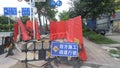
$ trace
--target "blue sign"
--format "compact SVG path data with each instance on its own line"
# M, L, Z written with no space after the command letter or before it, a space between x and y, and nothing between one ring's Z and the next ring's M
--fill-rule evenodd
M30 16L30 8L22 8L22 16Z
M62 5L62 1L61 0L57 0L57 2L53 1L55 0L50 0L50 5L51 7L60 6Z
M62 1L58 0L56 3L57 6L61 6L62 5Z
M51 45L51 55L54 56L62 56L69 57L67 56L76 57L78 56L78 44L74 43L64 42L65 43L56 42L52 42Z
M50 5L51 7L55 7L56 5L56 4L54 0L50 0Z
M4 7L4 15L17 15L17 8L15 7Z

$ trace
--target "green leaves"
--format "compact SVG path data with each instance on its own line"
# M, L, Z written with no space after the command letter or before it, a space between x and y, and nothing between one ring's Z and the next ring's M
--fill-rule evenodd
M68 11L64 11L60 13L59 16L60 20L68 20L69 18L69 12Z
M75 9L73 10L76 14L74 15L80 15L85 18L90 17L93 19L98 17L100 14L104 14L111 15L111 13L115 11L118 7L119 6L118 1L116 4L115 0L76 0L72 1L73 3L73 7L71 7Z

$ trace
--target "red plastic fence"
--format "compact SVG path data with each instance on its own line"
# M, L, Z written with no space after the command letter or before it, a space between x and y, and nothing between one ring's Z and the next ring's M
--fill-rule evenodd
M79 44L79 48L82 50L79 52L79 58L84 61L87 60L87 57L85 49L83 44L83 40L82 27L82 21L81 16L77 16L79 17L72 18L66 21L61 21L57 22L53 21L50 21L50 40L54 40L64 38L66 38L68 42L75 42Z
M18 23L20 27L22 39L25 41L27 41L31 39L27 32L25 27L23 23L22 23L20 19L18 19Z
M33 37L33 21L29 20L26 22L26 28L28 32L28 34L32 37ZM40 34L38 30L38 22L36 21L34 22L35 24L35 38L38 40L40 40Z
M17 42L17 38L18 32L18 23L14 23L14 35L13 39L16 43Z
M67 41L70 42L75 42L79 44L79 48L81 48L81 51L79 53L79 57L82 58L80 59L84 61L87 60L87 57L85 49L83 44L83 40L82 27L82 21L81 16L79 16L68 20L67 23Z
M65 21L61 21L57 22L53 21L50 21L50 40L61 39L66 38L66 25Z

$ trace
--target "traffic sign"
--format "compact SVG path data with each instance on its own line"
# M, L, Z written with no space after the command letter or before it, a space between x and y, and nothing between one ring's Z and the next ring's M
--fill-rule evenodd
M58 0L56 3L57 6L61 6L62 5L62 1Z
M73 57L77 57L78 55L78 44L76 43L64 42L65 43L56 42L52 42L51 47L52 48L51 51L51 55L54 56L62 56L66 57L70 56Z
M54 0L50 0L50 6L52 7L61 6L62 5L62 1L61 0L57 0L56 3Z
M4 15L17 15L17 8L15 7L4 7Z
M51 7L55 7L56 5L56 4L54 0L50 0L50 5Z
M22 8L22 16L30 16L30 8Z

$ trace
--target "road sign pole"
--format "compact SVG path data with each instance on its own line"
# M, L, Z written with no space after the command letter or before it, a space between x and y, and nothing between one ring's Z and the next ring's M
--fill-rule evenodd
M33 34L34 34L33 38L35 39L35 18L34 17L35 11L33 7ZM33 1L32 3L36 3L35 2L34 0Z
M32 0L30 0L30 20L32 20L32 10L31 12L32 8Z

